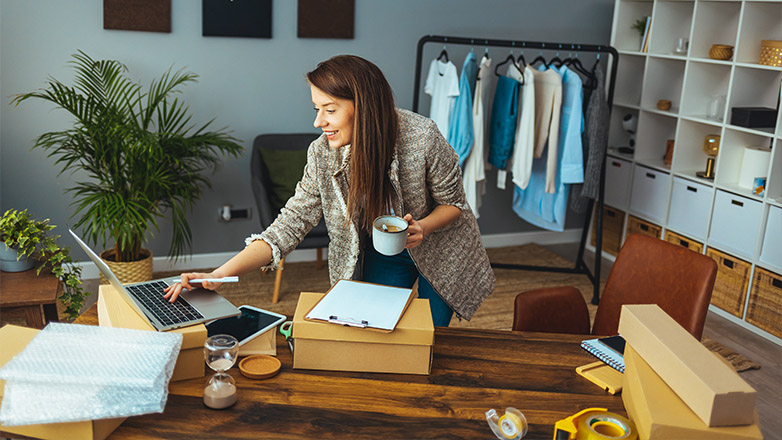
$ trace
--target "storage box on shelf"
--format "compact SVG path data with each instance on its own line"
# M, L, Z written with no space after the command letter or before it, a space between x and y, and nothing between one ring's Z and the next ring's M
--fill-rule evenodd
M666 239L703 245L701 252L722 251L726 259L745 269L746 281L727 306L711 308L730 320L781 344L780 336L762 329L749 316L750 275L766 270L782 274L782 180L782 112L777 111L767 127L757 127L757 114L750 115L751 122L741 122L736 108L763 107L777 109L781 94L782 66L759 64L762 40L782 40L782 1L729 0L725 1L616 0L611 44L621 50L614 107L609 128L609 151L606 167L606 203L627 213L626 236L638 218L665 233ZM651 15L649 51L645 53L638 50L639 38L630 27L634 21L646 15ZM720 147L713 164L714 179L696 175L706 170L708 155L703 151L704 139L710 135L719 136ZM617 148L629 144L629 136L621 122L626 113L637 117L635 151L629 154L619 154ZM708 55L713 45L733 46L732 58L715 60ZM766 156L758 161L744 161L747 147L766 148ZM679 54L672 53L679 38L689 39L688 51ZM673 154L667 166L664 161L667 140L673 140ZM766 177L764 192L753 192L756 177ZM657 102L662 99L672 100L672 110L658 110ZM776 307L771 318L782 320L782 307ZM623 166L612 167L615 161Z
M602 251L614 256L618 255L622 242L622 234L624 225L625 213L619 210L604 205L602 235ZM591 241L593 247L596 243L596 238L597 224L594 218L598 213L595 208L592 222Z
M628 218L626 236L633 234L641 234L657 238L661 238L661 227L652 223L631 215Z
M678 177L674 177L670 208L667 226L701 240L706 239L714 189L710 186L701 184Z
M756 267L751 290L746 318L748 322L778 337L782 338L782 315L779 314L782 309L782 275L771 272L762 268Z
M678 246L684 247L698 253L703 253L703 244L694 240L692 240L686 237L669 230L667 230L665 234L665 240L669 242Z
M750 279L751 264L747 262L720 251L713 248L707 248L706 254L717 262L718 270L712 295L711 304L740 318L743 316L747 290Z

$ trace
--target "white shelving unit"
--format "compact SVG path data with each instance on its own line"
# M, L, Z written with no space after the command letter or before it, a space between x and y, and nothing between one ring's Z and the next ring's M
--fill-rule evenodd
M667 230L703 244L704 254L710 247L751 264L750 279L740 317L712 305L711 310L781 345L782 339L747 322L747 311L757 268L782 276L782 148L782 112L778 111L776 125L770 128L752 129L730 124L732 107L779 107L782 68L758 64L761 40L782 40L782 1L666 0L616 0L611 43L620 52L612 116L610 123L606 204L626 214L623 235L630 215L660 227L664 238ZM738 183L746 146L771 148L765 194L760 197ZM720 150L716 159L714 180L702 178L695 173L705 169L707 158L701 147L707 135L720 135ZM629 136L622 127L622 118L628 114L634 115L638 121L634 154L621 154L616 148L629 145ZM640 52L640 36L630 25L646 16L651 16L648 52ZM708 54L712 44L734 45L733 57L727 61L710 59ZM723 111L719 118L709 119L707 115L713 96L725 96ZM673 50L679 37L690 41L686 55L673 54ZM664 164L666 141L673 139L675 143L671 165ZM666 111L657 110L657 102L663 99L671 100L672 108Z

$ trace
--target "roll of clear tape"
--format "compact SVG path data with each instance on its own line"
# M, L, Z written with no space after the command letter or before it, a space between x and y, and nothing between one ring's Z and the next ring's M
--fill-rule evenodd
M638 436L633 424L626 418L617 414L605 411L590 411L583 414L578 418L577 423L578 432L576 438L578 440L636 440Z
M485 413L488 424L497 438L501 440L520 440L527 433L528 425L526 418L520 411L512 407L507 407L504 415L498 416L497 412L492 408Z

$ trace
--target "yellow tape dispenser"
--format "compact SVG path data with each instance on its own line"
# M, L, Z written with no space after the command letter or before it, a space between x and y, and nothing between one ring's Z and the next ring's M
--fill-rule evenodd
M588 408L560 421L556 422L553 439L558 440L636 440L638 435L634 425L630 420L617 414L609 412L604 408Z

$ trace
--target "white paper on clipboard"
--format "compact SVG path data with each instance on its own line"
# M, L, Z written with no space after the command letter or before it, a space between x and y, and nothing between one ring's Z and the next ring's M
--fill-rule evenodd
M305 317L311 320L321 320L337 324L359 327L369 327L392 332L412 298L412 288L401 288L348 280L339 280L309 312Z

